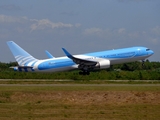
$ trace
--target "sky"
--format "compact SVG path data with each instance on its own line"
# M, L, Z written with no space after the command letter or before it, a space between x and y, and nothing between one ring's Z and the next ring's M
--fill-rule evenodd
M160 0L1 0L0 9L0 62L14 62L15 60L8 47L6 43L8 41L13 41L15 42L33 56L38 59L46 59L47 57L44 50L48 50L52 55L56 57L65 56L61 48L63 47L67 49L71 54L80 54L92 52L99 51L122 48L136 46L144 46L149 48L153 50L155 54L148 59L151 61L160 61Z

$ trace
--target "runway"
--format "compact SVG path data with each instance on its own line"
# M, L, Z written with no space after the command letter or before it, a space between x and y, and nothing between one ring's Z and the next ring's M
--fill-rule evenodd
M40 86L44 87L48 86L53 87L51 86L56 87L56 86L59 87L57 86L61 87L59 86L66 87L76 87L74 86L81 87L102 87L100 86L104 87L108 87L106 86L110 87L114 87L118 86L116 87L131 86L138 86L136 87L140 86L144 86L142 87L148 86L146 87L151 86L160 86L160 84L0 84L0 86L32 86L39 87L37 86L42 87Z

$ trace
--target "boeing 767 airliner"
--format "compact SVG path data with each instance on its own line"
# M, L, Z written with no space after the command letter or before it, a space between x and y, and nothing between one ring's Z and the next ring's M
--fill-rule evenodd
M49 59L40 60L35 58L28 53L19 46L14 42L12 41L8 41L7 43L11 51L15 58L18 63L18 66L11 67L12 69L13 67L15 71L21 71L30 72L28 71L37 72L51 72L64 71L78 69L82 71L78 73L84 75L89 75L90 71L98 69L105 69L110 67L110 65L112 65L122 63L131 62L140 60L144 60L154 54L155 53L151 50L145 47L138 47L140 46L134 47L119 49L117 49L105 51L96 52L83 54L77 55L73 55L69 53L66 49L62 48L62 49L66 56L62 57L53 57L47 50L47 53L49 57Z

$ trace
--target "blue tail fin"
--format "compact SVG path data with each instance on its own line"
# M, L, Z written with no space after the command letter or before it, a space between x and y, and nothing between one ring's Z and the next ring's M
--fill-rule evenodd
M12 41L8 41L7 43L12 53L19 65L20 66L27 66L27 64L33 61L37 61L37 59L36 59L24 50L14 42Z

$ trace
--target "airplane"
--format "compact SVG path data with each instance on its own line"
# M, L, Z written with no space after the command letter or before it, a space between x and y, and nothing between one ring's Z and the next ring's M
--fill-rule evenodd
M66 56L62 57L53 57L48 51L47 53L49 58L41 60L37 59L32 56L18 45L13 41L8 41L7 44L16 60L18 64L18 66L10 67L12 68L16 71L33 72L52 72L65 71L78 69L82 71L79 72L80 75L89 75L91 71L108 68L112 65L117 64L130 62L142 60L143 61L147 58L154 54L154 52L150 49L145 47L139 46L126 48L109 50L83 54L77 55L73 55L68 52L65 48L61 48Z
M46 49L45 52L48 58L54 58L54 55L53 57L51 53L49 53Z

